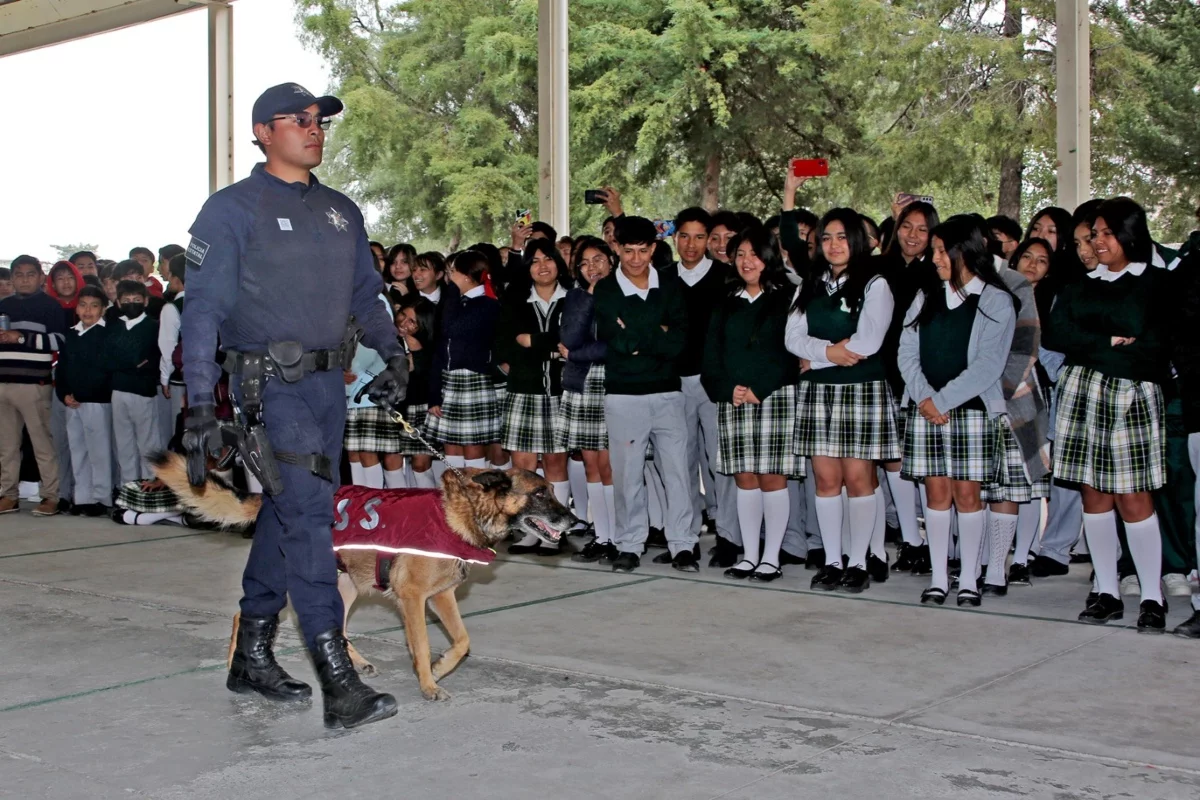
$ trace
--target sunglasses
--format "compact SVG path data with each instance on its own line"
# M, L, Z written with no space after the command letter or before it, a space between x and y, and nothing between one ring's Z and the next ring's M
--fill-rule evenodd
M306 111L296 112L296 113L273 116L271 121L290 119L294 121L297 127L304 129L308 129L315 122L321 130L328 130L331 124L331 118L315 116L310 112Z

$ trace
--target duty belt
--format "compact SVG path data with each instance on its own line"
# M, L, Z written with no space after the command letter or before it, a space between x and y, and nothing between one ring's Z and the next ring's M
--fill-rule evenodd
M326 349L303 352L297 365L304 373L333 370L342 368L342 349ZM260 358L268 353L244 353L236 351L225 351L225 359L222 366L225 371L231 374L240 374L244 371L247 360L255 358ZM275 369L274 359L266 358L264 365L265 371L270 375Z

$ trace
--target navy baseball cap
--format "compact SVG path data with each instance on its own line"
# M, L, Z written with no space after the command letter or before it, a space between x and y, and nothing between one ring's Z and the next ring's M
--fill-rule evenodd
M255 101L252 112L252 124L268 123L276 116L301 112L315 103L318 107L319 116L327 117L341 113L344 107L343 102L333 96L317 97L297 83L285 83L267 89Z

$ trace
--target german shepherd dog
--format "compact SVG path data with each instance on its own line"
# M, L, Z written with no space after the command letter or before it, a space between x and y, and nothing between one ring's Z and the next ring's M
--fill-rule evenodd
M391 595L403 622L407 643L423 696L430 700L446 700L451 696L435 682L451 672L469 652L469 638L459 612L454 590L467 578L468 564L464 560L400 553L395 555L388 573ZM516 468L505 471L465 468L461 477L448 470L442 478L443 507L449 528L471 546L490 549L513 533L532 533L551 546L578 521L573 514L556 500L548 482L534 473ZM156 474L198 518L227 527L244 528L255 520L261 507L261 495L243 495L211 476L204 486L194 487L188 481L184 457L168 452L155 461ZM376 552L342 549L338 555L346 571L339 575L339 587L347 619L358 594L376 593ZM431 664L425 603L430 602L451 640L451 648ZM356 668L367 677L379 674L351 643L348 651ZM240 615L235 614L229 652L230 661L234 651ZM403 511L403 502L380 506L381 510ZM377 490L382 497L389 490Z

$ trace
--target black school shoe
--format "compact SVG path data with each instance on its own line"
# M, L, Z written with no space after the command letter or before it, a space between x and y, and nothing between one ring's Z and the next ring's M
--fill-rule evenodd
M758 566L762 567L764 563L771 571L763 571L757 568L750 576L749 580L752 582L767 583L774 581L783 576L782 570L769 562L764 562Z
M870 586L871 578L870 574L867 569L859 567L849 567L844 573L837 586L838 591L855 594L860 593Z
M600 561L612 561L619 554L614 543L600 543L594 540L587 544L578 552L574 553L571 557L571 561L582 563L592 563Z
M671 561L672 567L677 570L685 572L699 572L699 563L695 550L683 550L676 554Z
M805 568L808 570L822 570L826 565L826 557L824 548L817 548L809 550L805 559Z
M1014 563L1010 566L1007 578L1008 584L1015 585L1027 586L1031 585L1030 570L1027 564L1022 564Z
M1069 566L1047 556L1036 555L1030 565L1030 572L1033 577L1042 577L1063 576L1069 574Z
M793 555L785 550L781 550L779 555L780 561L780 566L787 565L803 565L807 562L805 557L797 556Z
M631 572L640 566L640 558L637 554L624 552L619 552L616 557L612 559L612 571L617 572Z
M1175 627L1172 632L1176 636L1192 639L1200 638L1200 611L1195 611L1191 617L1183 623Z
M650 527L645 544L646 547L661 548L668 548L668 543L663 528Z
M734 566L724 570L724 576L729 578L743 580L749 578L754 572L757 565L750 561L744 559Z
M810 589L825 591L832 591L837 588L843 577L843 571L839 566L833 565L825 565L818 572L811 581Z
M986 596L1003 597L1007 596L1008 590L1007 584L1001 586L989 584L985 582L982 587L982 595Z
M930 575L932 572L931 560L928 545L924 544L913 548L916 552L913 558L913 565L910 571L910 575L919 576Z
M870 552L867 558L867 570L871 580L877 583L883 583L889 578L889 567L886 555L882 558Z
M981 607L981 595L978 591L962 589L958 592L956 600L958 606Z
M1140 611L1136 626L1138 633L1164 633L1166 623L1167 603L1164 599L1161 603L1151 600L1143 601L1140 605Z
M1124 605L1121 599L1108 594L1099 594L1095 602L1088 605L1078 618L1079 621L1091 624L1104 624L1110 621L1119 620L1123 618Z
M733 567L740 559L743 549L729 540L717 534L715 546L710 550L711 556L708 567L725 568Z
M904 572L910 572L914 565L914 560L917 554L918 547L912 546L906 543L902 542L897 547L897 556L896 560L891 566L891 571Z

